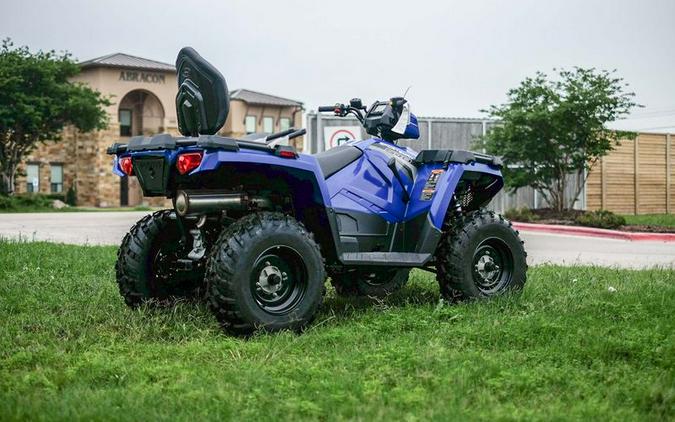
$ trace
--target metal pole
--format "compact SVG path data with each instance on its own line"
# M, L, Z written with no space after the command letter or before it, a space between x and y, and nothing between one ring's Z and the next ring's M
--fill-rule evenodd
M482 135L483 139L481 140L482 148L482 153L486 153L485 142L484 138L486 135L487 130L486 127L486 121L484 120L480 123L482 123Z
M583 183L582 194L583 192L582 201L582 205L581 209L585 211L586 209L587 211L587 180L588 182L587 174L588 172L586 168L584 168L581 182Z
M303 144L303 152L312 154L314 150L312 143L313 142L312 135L313 135L312 130L312 122L313 114L309 113L305 116L306 122L305 121L307 133L306 136L307 142Z
M317 113L317 126L316 141L317 143L316 148L316 152L320 152L324 151L324 144L323 133L322 124L321 113Z
M432 133L432 121L430 118L428 121L427 119L428 127L428 135L427 133L428 139L428 149L432 149L432 137L431 139Z
M505 206L506 208L506 193L502 188L501 195L501 209L500 213L504 213L506 211Z

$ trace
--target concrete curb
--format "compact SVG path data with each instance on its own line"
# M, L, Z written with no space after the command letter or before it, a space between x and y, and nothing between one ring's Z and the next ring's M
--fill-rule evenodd
M675 242L675 233L661 233L639 232L628 232L587 227L527 223L513 222L513 227L520 231L539 232L580 236L598 237L634 241L648 241Z

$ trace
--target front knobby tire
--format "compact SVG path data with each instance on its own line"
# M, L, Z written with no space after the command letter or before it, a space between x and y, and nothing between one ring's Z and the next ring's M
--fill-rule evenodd
M300 331L313 320L322 302L326 278L323 259L318 246L304 226L292 217L280 213L262 212L243 217L223 232L214 246L208 261L206 274L208 302L210 309L225 330L235 335L248 335L259 329L266 331L293 330Z
M185 258L191 249L181 241L181 232L171 210L162 210L146 216L137 222L125 236L118 251L116 266L116 278L120 293L129 307L136 307L144 303L167 304L170 300L198 296L204 289L204 267L197 265L189 271L182 269L177 259Z
M389 269L357 270L334 274L331 274L331 283L338 295L347 297L354 296L362 296L376 298L383 298L403 288L407 283L409 277L410 269L404 268L400 269Z
M479 210L447 222L437 252L437 278L442 296L447 300L452 301L493 297L511 291L521 291L526 281L527 265L524 247L517 231L513 229L511 223L502 216L488 210Z

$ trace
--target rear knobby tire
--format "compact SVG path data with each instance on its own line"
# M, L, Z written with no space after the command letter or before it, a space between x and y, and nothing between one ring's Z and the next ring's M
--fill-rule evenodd
M437 252L437 278L442 296L449 301L492 297L510 291L521 291L526 281L527 265L524 247L517 231L513 229L511 223L502 216L488 210L479 210L447 222Z
M209 307L224 329L236 335L248 335L259 329L266 331L277 331L287 329L298 331L307 326L315 317L323 298L326 278L323 259L318 246L304 226L293 218L280 213L260 212L243 217L223 232L212 249L207 266L207 291Z
M373 270L360 269L341 273L331 274L331 282L337 294L341 296L362 296L376 298L383 298L403 288L407 283L409 277L410 269L404 268L398 269L371 269Z
M181 242L181 232L171 210L162 210L146 216L137 222L125 236L118 251L116 266L116 278L120 293L128 306L135 307L147 302L158 304L164 304L173 299L194 297L203 291L204 277L203 266L195 265L191 271L180 270L177 260L186 257L191 248Z

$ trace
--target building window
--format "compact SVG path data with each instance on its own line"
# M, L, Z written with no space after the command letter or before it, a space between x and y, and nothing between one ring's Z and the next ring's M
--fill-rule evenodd
M50 179L51 185L50 183L52 193L59 193L63 192L63 164L51 164L51 172Z
M256 127L257 121L256 116L246 116L245 119L245 130L247 134L255 133L256 131Z
M132 111L128 109L119 109L120 136L126 137L132 136Z
M291 119L287 117L282 117L280 120L280 131L284 131L290 129L291 125Z
M26 188L27 192L31 193L35 193L39 192L39 164L28 164L26 167L26 184L27 182Z
M273 133L274 131L274 118L272 117L263 117L263 132L266 133Z

